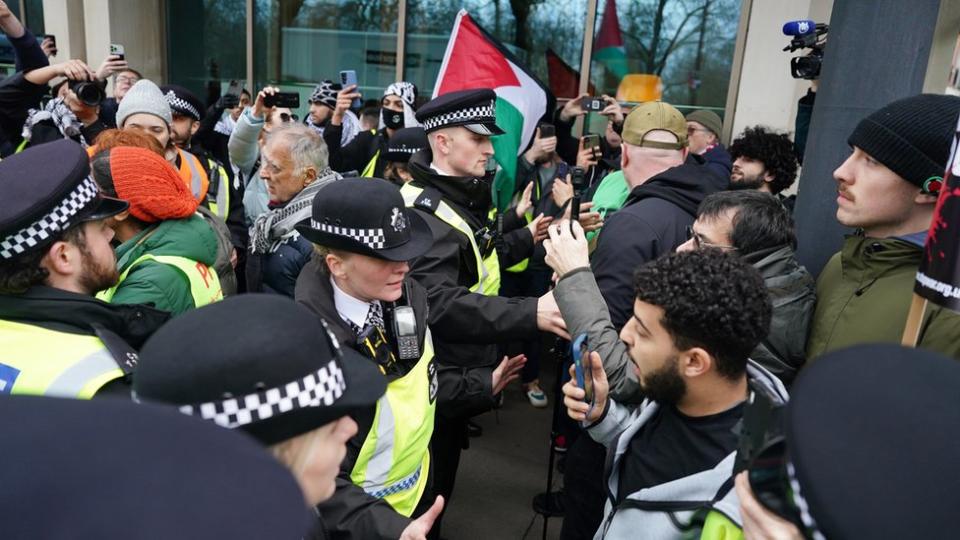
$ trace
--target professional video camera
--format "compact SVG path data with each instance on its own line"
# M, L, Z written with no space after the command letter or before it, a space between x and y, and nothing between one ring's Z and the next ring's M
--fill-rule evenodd
M790 64L792 77L798 79L814 80L819 77L823 55L823 51L829 26L823 23L816 23L810 20L798 20L785 23L782 30L785 35L793 37L789 45L782 50L786 52L793 52L799 49L811 49L810 53L804 56L793 57Z

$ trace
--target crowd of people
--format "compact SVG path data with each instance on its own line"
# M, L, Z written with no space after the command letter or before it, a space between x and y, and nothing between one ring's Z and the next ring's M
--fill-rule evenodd
M574 123L588 114L577 97L550 111L517 161L513 201L498 213L493 197L496 94L489 89L462 90L427 99L409 82L398 81L363 106L358 88L321 80L310 95L306 118L275 104L279 88L243 89L205 101L183 86L148 80L119 56L109 56L96 71L77 59L52 64L46 50L0 1L0 26L17 52L16 72L0 82L0 390L0 401L4 530L16 537L80 536L395 539L457 538L458 531L441 527L475 416L498 407L505 387L518 380L532 407L564 408L564 488L549 499L563 519L561 538L757 538L944 537L951 528L960 441L944 426L958 423L960 367L943 357L960 358L960 314L932 305L920 324L916 350L890 345L899 342L960 112L960 98L936 95L907 96L865 116L849 135L850 155L836 170L838 222L854 231L816 279L797 259L792 190L798 171L797 149L789 136L759 125L747 128L724 147L721 116L708 108L684 114L661 100L626 107L607 95L598 146L575 134ZM545 338L563 339L565 380L556 395L539 384ZM116 519L91 519L108 507Z

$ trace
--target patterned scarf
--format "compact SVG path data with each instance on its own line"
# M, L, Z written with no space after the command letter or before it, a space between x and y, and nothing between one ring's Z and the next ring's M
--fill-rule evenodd
M418 127L422 125L416 119L414 107L418 91L415 85L412 83L401 81L389 85L384 92L384 96L393 95L400 97L403 103L404 117L404 127ZM383 130L385 126L381 116L379 129Z
M334 181L341 179L341 175L328 168L318 174L318 178L312 183L307 186L283 207L273 209L259 216L249 230L250 242L250 251L255 254L263 254L275 251L287 240L298 235L295 226L311 217L313 200L322 187Z
M31 140L33 127L37 124L44 121L51 121L64 137L78 140L85 149L89 146L81 132L82 124L67 106L62 98L51 99L42 109L30 109L26 121L23 126L22 137L27 141Z

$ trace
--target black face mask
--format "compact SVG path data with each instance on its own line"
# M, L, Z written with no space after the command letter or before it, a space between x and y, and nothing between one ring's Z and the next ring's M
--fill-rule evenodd
M388 128L396 130L404 127L404 114L402 111L398 112L383 108L381 111L381 116L385 126Z

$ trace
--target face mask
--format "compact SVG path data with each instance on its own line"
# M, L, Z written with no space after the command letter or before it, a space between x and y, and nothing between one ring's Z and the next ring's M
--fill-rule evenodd
M404 127L404 113L390 110L385 108L381 110L381 116L385 126L388 128L396 130Z

